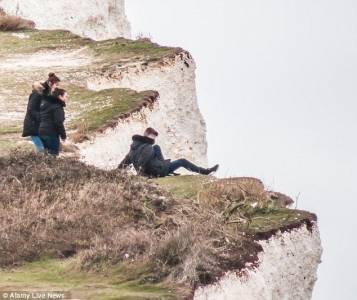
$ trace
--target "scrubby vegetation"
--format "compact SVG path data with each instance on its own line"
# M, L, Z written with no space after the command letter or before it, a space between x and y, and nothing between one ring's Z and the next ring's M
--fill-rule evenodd
M149 180L117 171L103 171L69 159L59 159L30 153L12 152L10 156L0 159L0 266L9 267L45 257L61 259L73 256L73 265L80 270L102 272L114 268L120 268L126 276L143 284L148 283L153 284L163 282L176 288L180 296L188 296L195 286L214 282L228 270L240 270L249 262L254 264L261 249L255 240L276 230L296 227L304 223L308 224L315 217L305 212L283 209L266 196L262 185L255 181L213 181L197 176L194 187L189 187L189 198L182 185L178 190L174 182L186 181L186 177L160 180ZM270 216L274 216L274 224L267 228L257 220L269 220ZM174 191L170 192L163 188L170 181Z
M32 21L24 19L20 17L7 15L0 7L0 31L14 31L26 29L32 29L35 27L35 23Z

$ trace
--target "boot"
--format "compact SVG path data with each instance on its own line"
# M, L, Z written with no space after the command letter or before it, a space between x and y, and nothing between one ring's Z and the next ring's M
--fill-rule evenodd
M211 168L203 169L201 169L203 170L199 173L205 175L210 175L212 173L216 172L218 170L219 166L218 164L216 165L215 166Z

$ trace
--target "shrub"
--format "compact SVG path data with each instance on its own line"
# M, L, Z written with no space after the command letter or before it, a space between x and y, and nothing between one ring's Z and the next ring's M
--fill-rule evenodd
M0 31L13 31L27 29L31 29L35 28L35 24L33 21L27 20L17 16L11 16L6 14L3 9L0 8Z

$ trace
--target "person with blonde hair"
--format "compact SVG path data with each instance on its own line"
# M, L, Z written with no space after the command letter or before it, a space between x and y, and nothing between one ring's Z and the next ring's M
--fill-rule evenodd
M24 121L22 137L31 137L32 140L36 148L39 152L44 152L44 146L39 136L40 116L40 107L43 97L43 92L45 88L40 82L35 82L32 86L32 92L29 97L26 114Z

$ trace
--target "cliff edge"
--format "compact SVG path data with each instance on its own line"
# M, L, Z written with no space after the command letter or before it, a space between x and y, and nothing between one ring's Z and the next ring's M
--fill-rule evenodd
M123 0L74 2L64 1L51 3L51 19L48 14L50 2L0 0L1 14L15 15L34 21L36 28L0 31L0 203L0 292L11 289L38 289L69 290L76 298L95 299L100 294L101 299L257 299L310 299L321 257L321 249L316 216L308 212L289 208L293 201L288 197L268 190L260 180L252 178L217 179L213 177L183 176L151 180L133 176L114 169L129 149L130 136L152 126L160 132L158 142L167 156L173 159L184 157L203 165L207 164L206 126L197 103L195 79L195 61L188 52L180 48L159 46L147 39L129 40L130 28L125 16ZM67 109L67 125L73 148L69 157L54 159L29 152L30 143L19 137L32 81L44 81L49 71L56 71L71 96Z

